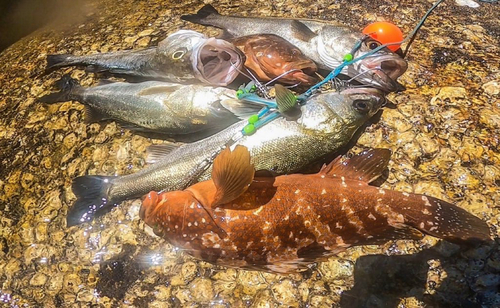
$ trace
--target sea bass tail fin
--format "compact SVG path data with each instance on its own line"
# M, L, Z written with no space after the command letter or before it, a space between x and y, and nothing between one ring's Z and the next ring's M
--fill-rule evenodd
M69 210L67 216L67 226L70 227L86 222L90 222L96 217L100 216L108 212L116 204L108 200L108 192L112 184L112 180L116 177L108 176L79 176L73 182L72 189L77 198L76 202L74 204Z
M70 54L56 54L52 55L47 55L47 65L46 70L52 70L56 68L68 66L72 65L73 63L74 62L70 61L71 57L75 57Z
M201 8L196 14L182 15L181 18L183 20L189 21L193 23L198 24L210 26L213 26L207 19L212 16L215 16L220 15L218 11L211 5L207 4Z
M60 80L55 83L56 88L60 89L60 92L53 93L40 97L38 100L43 103L56 103L69 101L73 99L75 92L79 91L82 88L78 82L78 81L72 78L68 75L64 75Z
M484 242L491 240L489 227L484 221L461 208L452 204L436 198L422 195L412 195L409 206L404 209L401 214L405 216L407 220L407 224L426 234L440 238L459 244L472 244Z

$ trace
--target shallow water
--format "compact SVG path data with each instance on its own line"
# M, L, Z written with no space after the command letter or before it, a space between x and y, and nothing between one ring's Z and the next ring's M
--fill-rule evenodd
M113 122L87 125L82 120L82 104L70 102L48 106L36 103L36 98L51 91L52 84L66 72L88 85L95 84L98 78L91 73L71 68L63 69L44 76L45 55L55 53L85 54L150 46L181 27L198 30L208 30L180 21L179 16L196 10L204 4L200 1L172 4L160 1L108 1L88 2L84 16L74 25L52 25L22 40L0 54L0 227L0 301L7 306L136 306L140 307L189 306L271 307L275 306L352 307L389 307L458 306L480 304L487 306L500 306L500 251L496 242L473 249L466 249L428 237L420 241L395 241L384 245L353 248L303 273L285 276L219 267L191 258L154 236L138 217L140 200L129 200L93 224L65 228L66 211L75 199L70 187L73 177L85 174L125 174L135 172L144 166L145 148L154 141L121 128ZM460 7L449 1L441 5L427 21L411 50L409 70L401 79L408 91L388 96L395 107L385 109L380 117L371 121L350 151L357 152L364 147L384 147L393 151L387 179L381 186L402 191L424 193L455 203L488 222L496 238L500 233L500 58L500 9L498 5L481 3L479 8ZM395 21L407 34L431 5L429 1L366 1L361 4L307 0L298 5L287 2L224 1L214 5L222 12L266 16L293 16L337 20L359 28L378 19ZM212 28L207 34L218 33Z

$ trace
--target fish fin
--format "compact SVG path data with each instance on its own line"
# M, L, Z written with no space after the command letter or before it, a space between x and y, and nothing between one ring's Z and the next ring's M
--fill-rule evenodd
M84 122L88 124L103 121L111 118L109 117L97 110L89 106L85 105L84 108Z
M47 65L46 70L50 70L54 68L67 66L71 65L71 61L67 60L73 55L67 54L55 54L53 55L47 55Z
M251 103L247 101L235 99L226 99L219 102L223 107L236 116L241 119L245 119L253 115L258 113L262 108L262 106L256 105Z
M179 89L179 84L173 84L171 85L160 85L146 88L138 92L138 96L143 96L159 94L163 94L173 92Z
M239 145L238 144L232 152L227 148L220 153L214 160L212 174L212 179L216 188L216 192L213 200L209 206L213 208L218 205L227 203L235 199L245 192L253 180L255 171L253 164L250 163L250 153L246 147Z
M291 27L292 35L296 38L306 42L308 42L318 34L314 32L302 22L295 20L294 19L291 23Z
M401 210L401 214L406 218L406 224L426 234L447 240L458 244L487 242L491 240L489 227L484 221L463 209L455 205L433 197L423 195L411 194L408 201L404 201L408 206Z
M44 103L55 103L64 102L68 101L73 100L74 94L82 89L83 89L80 85L77 80L72 78L68 75L64 75L61 79L55 82L55 87L60 90L60 92L52 93L38 98L38 101Z
M67 226L70 227L86 222L90 222L96 217L100 216L110 211L116 204L108 200L108 192L112 184L113 176L94 176L88 175L75 178L72 185L72 190L77 198L76 202L73 205L68 211L67 216Z
M216 15L220 15L218 11L210 4L207 4L204 6L195 14L182 15L181 18L183 20L189 21L196 24L206 25L210 25L211 27L211 24L204 19L206 19L211 16Z
M297 98L293 92L287 88L279 84L275 84L276 102L280 113L284 113L295 107L297 104Z
M369 183L378 178L387 167L392 152L388 149L368 149L356 155L351 158L347 158L343 160L340 156L327 165L324 165L318 174L336 177L344 177L349 179L353 179Z
M153 164L164 158L164 157L168 155L173 151L179 148L181 144L168 143L164 143L166 144L154 144L147 147L146 152L146 163L151 164Z

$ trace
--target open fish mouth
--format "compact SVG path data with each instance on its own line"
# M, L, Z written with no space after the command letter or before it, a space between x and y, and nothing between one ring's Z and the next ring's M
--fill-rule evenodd
M350 71L349 75L361 83L371 85L390 92L398 90L397 78L399 77L407 70L408 66L407 62L402 58L395 54L390 54L388 55L377 55L363 59L355 68L358 74L354 75Z
M226 86L232 82L238 75L244 63L244 56L233 44L220 39L210 38L201 42L195 48L192 57L195 73L199 79L211 85Z

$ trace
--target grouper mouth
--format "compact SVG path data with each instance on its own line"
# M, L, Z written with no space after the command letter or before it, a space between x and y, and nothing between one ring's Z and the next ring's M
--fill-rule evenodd
M387 55L380 55L366 58L360 61L356 68L358 73L358 75L354 78L361 83L370 85L381 89L390 92L396 91L398 88L397 78L399 77L407 70L408 66L407 62L402 58L395 54L389 54Z
M194 71L197 77L204 82L213 85L222 86L226 86L232 82L238 75L244 63L244 56L233 44L220 39L210 38L201 42L196 46L192 55L192 60Z

